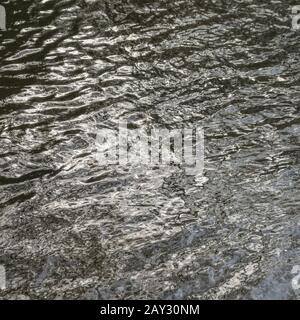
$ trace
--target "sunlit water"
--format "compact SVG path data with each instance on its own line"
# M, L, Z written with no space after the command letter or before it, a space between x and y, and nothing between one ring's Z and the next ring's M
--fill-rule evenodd
M67 298L102 299L112 298L213 299L295 299L300 297L291 284L293 267L300 265L300 211L299 159L300 155L300 88L300 32L291 29L291 8L295 1L221 0L150 1L140 0L88 1L18 0L1 2L7 10L7 31L0 32L0 231L0 263L6 267L7 289L0 294L4 298ZM125 119L135 128L157 125L168 129L194 126L203 127L205 134L205 171L202 180L186 174L179 165L162 168L102 166L95 160L94 134L93 127L96 118L96 127L116 129L119 120Z

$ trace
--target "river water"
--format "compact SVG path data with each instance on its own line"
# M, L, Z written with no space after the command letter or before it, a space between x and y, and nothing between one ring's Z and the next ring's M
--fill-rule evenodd
M130 299L135 298L172 299L299 299L297 267L300 263L300 163L300 87L300 30L292 30L291 8L296 1L222 0L113 0L109 1L91 0L12 0L1 2L7 13L7 30L0 32L0 262L6 269L6 289L0 292L2 298L41 299ZM115 129L120 119L126 119L134 129L155 125L170 129L193 126L203 127L205 137L205 161L203 178L188 177L179 165L160 168L101 166L95 159L95 127Z

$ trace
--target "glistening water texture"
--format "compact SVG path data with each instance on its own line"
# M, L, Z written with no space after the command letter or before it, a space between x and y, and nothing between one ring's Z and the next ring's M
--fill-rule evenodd
M0 33L0 263L6 267L7 289L0 292L1 298L105 299L109 298L216 299L297 299L300 293L292 288L292 269L300 263L300 186L299 182L300 134L300 58L300 31L292 30L291 8L296 1L222 0L109 0L61 0L1 1L7 12L7 30ZM126 118L130 128L148 128L157 126L170 129L195 126L203 127L205 134L205 169L203 178L187 176L180 166L148 168L140 167L101 166L95 159L95 127L117 130L118 121Z

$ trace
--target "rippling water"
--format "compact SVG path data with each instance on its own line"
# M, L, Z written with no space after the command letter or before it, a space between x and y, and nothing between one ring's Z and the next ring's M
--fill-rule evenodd
M300 32L291 29L291 1L151 0L81 0L1 1L7 12L7 31L0 32L0 230L0 263L6 267L7 289L0 293L3 298L67 298L102 299L110 298L215 299L294 299L300 296L291 286L293 266L300 265L299 175L300 141L300 88ZM91 122L96 116L98 128L115 128L120 119L127 119L135 128L156 125L171 128L194 125L203 127L205 134L205 173L200 182L187 175L178 167L148 169L140 168L101 167L95 160L94 136Z

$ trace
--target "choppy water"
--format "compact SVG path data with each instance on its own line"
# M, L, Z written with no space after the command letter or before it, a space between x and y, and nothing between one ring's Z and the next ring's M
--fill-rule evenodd
M1 2L7 9L7 31L0 33L0 257L0 263L6 267L7 289L0 293L3 298L75 298L98 299L110 298L229 299L297 299L300 294L291 287L293 267L300 265L300 195L299 191L300 125L299 109L300 103L300 31L291 30L291 6L298 3L291 1L237 0L233 1L207 0L158 1L132 0L92 1L16 0ZM203 127L205 132L205 176L200 182L185 174L179 167L159 168L151 170L114 167L103 168L95 161L91 120L97 114L98 127L115 128L120 119L126 119L135 127L157 125L169 128L194 125Z

